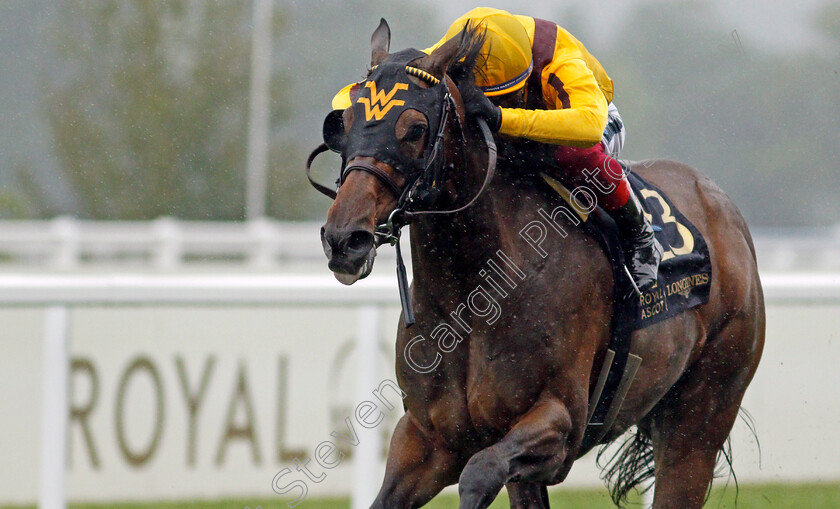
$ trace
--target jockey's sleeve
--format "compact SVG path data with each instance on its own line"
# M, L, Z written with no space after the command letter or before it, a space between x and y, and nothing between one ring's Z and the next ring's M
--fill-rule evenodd
M548 109L536 109L502 108L502 121L499 133L517 137L521 137L544 143L577 146L592 146L601 140L607 121L608 103L593 74L581 58L572 58L557 62L552 62L543 69L541 80L545 104Z

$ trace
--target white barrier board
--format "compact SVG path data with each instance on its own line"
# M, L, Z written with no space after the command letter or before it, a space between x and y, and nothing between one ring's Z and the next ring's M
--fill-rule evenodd
M70 309L70 376L66 494L70 501L140 500L275 496L272 486L298 497L305 483L310 498L353 492L352 442L374 440L385 450L388 436L401 412L398 394L386 386L376 395L378 382L393 379L393 341L399 310L393 303L382 307L379 351L368 391L359 391L354 337L359 333L357 308L334 304L299 307L205 305L200 307L166 306L77 307ZM833 296L800 288L793 300L770 290L765 356L743 404L755 418L762 451L761 464L754 441L740 422L733 438L736 471L740 481L840 480L840 443L822 438L835 435L840 416L835 390L840 383L839 358L840 302ZM44 314L43 307L8 307L0 310L0 399L3 418L0 433L0 503L31 503L37 499L41 442L41 403ZM567 485L600 485L591 454L574 467ZM340 446L331 452L327 442Z
M253 495L272 496L272 479L285 466L296 474L283 477L280 487L305 476L295 470L294 459L311 459L310 469L319 479L325 470L314 460L314 450L322 441L337 441L348 456L319 482L308 482L311 496L348 494L352 479L351 457L354 446L331 437L333 430L346 437L356 433L360 440L381 440L401 413L400 396L385 387L381 395L395 407L392 411L372 395L378 384L370 387L368 396L382 411L383 421L370 432L355 422L355 406L364 400L355 395L356 364L354 338L358 313L351 308L317 308L313 309L135 308L84 308L71 311L70 413L68 439L67 496L72 500L156 499ZM2 329L0 367L0 400L5 408L0 457L15 460L0 462L0 502L33 502L37 491L40 428L41 344L43 311L27 309L0 310ZM392 380L393 353L382 337L377 381ZM382 331L395 332L398 309L390 308ZM352 418L354 430L347 431L346 417ZM338 451L328 461L335 462Z

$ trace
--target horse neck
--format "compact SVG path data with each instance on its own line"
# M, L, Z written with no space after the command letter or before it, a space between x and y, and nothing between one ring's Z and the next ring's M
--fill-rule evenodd
M497 215L490 195L482 198L466 211L454 215L419 220L411 225L411 249L415 280L419 276L427 279L431 273L445 278L455 277L463 280L466 272L481 263L484 254L499 249L505 227L493 220Z
M558 271L563 271L563 278L574 285L583 285L588 278L594 258L603 257L597 244L581 229L554 212L563 202L549 192L536 175L521 175L519 169L501 167L486 190L472 206L458 214L418 217L411 227L411 247L415 294L444 306L453 296L469 292L497 267L513 278L517 272L558 277ZM486 156L478 150L458 163L453 171L453 183L460 204L470 199L480 188L485 176ZM546 232L545 242L536 248L522 232L536 221ZM467 147L484 146L474 135L467 143ZM557 221L552 223L547 217L550 213ZM555 266L547 272L547 264ZM504 265L508 259L513 265ZM489 266L491 259L496 267Z
M494 259L497 266L504 268L504 262L499 259L499 252L513 259L521 259L532 254L521 252L532 249L519 235L519 231L527 222L528 211L516 210L517 204L516 197L522 194L535 194L533 181L510 179L501 168L489 186L472 206L458 214L420 217L411 226L411 249L415 291L427 292L440 300L448 300L446 289L456 292L469 291L482 281L482 273L488 269L488 260ZM463 203L477 193L484 179L486 168L486 157L472 157L468 163L455 168L454 186L458 189L459 202Z

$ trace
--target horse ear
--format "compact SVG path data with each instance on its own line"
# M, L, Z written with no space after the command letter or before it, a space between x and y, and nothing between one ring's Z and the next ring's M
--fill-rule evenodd
M378 65L387 59L389 52L390 41L391 35L389 26L385 19L381 18L380 23L376 30L373 33L371 39L371 48L372 52L371 59L371 67Z
M449 65L458 53L463 33L462 34L452 37L428 56L422 58L416 61L415 66L432 74L437 78L442 80Z

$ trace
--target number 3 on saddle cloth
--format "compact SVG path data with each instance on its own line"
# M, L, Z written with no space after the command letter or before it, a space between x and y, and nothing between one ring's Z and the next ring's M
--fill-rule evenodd
M634 328L639 329L658 322L701 304L708 302L712 273L711 263L708 248L704 238L693 224L689 222L661 191L635 174L629 174L628 179L633 190L640 197L647 219L661 230L655 233L657 239L663 247L664 252L658 275L658 284L652 289L643 293L639 300Z
M606 212L599 208L587 213L572 201L570 192L563 184L543 173L542 178L562 197L581 220L581 227L599 241L611 262L615 286L611 342L596 388L590 399L588 428L583 442L596 443L609 429L618 412L642 359L629 353L631 333L708 302L712 275L711 263L707 244L697 228L680 212L663 192L634 173L625 171L631 187L640 199L647 218L654 227L656 237L665 251L659 268L657 285L639 295L633 289L624 267L624 256L619 243L618 230Z

